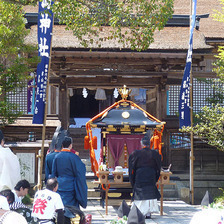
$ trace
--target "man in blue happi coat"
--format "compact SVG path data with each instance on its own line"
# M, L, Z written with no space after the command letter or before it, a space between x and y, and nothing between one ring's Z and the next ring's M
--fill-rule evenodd
M45 160L45 182L50 178L51 178L52 171L52 167L53 161L55 157L60 151L59 151L55 149L54 151L47 154Z
M52 177L57 177L58 182L59 184L58 191L57 191L60 195L62 199L64 205L75 206L79 208L80 204L85 209L87 205L87 187L85 173L86 175L86 169L85 165L81 160L78 155L71 152L72 146L72 139L66 136L62 143L62 148L61 152L56 155L53 162L52 171Z
M61 127L57 127L56 131L55 132L47 154L45 160L45 184L49 178L51 178L52 171L52 167L53 161L56 155L61 151L62 145L62 141L64 140L65 136L68 136L68 134L67 130L63 130Z

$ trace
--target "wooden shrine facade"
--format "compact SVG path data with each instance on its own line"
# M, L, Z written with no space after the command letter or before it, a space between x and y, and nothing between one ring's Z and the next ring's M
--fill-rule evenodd
M185 65L189 39L189 24L181 23L180 18L176 15L189 15L189 3L184 0L174 0L174 17L178 23L169 23L163 30L155 32L154 41L150 46L148 50L141 52L132 51L128 48L124 48L115 40L109 40L102 44L102 49L93 44L90 49L84 49L73 35L72 31L65 30L65 26L61 25L55 24L53 31L52 53L51 57L50 76L50 85L53 89L51 96L55 96L55 88L58 92L58 100L54 97L50 101L50 107L54 107L58 103L58 110L51 110L51 112L55 111L59 118L63 127L67 129L69 125L71 103L70 102L69 90L75 90L84 88L91 89L101 88L104 89L110 89L119 88L125 85L129 88L143 88L147 90L146 111L153 115L159 119L166 122L163 138L164 145L163 146L164 164L168 166L171 162L177 170L180 169L181 163L174 165L173 161L180 155L179 161L189 159L183 151L179 154L176 152L180 149L170 147L170 138L174 133L178 133L178 121L177 116L171 116L167 115L167 92L170 86L181 84ZM212 71L212 64L216 58L214 56L217 52L217 47L224 44L224 24L213 20L210 14L209 17L200 19L200 26L194 30L193 49L192 74L194 78L214 78L215 74ZM221 6L219 0L203 0L197 3L197 15L212 13L214 9L221 10ZM36 22L30 24L30 33L27 39L27 43L37 45L37 27ZM212 163L216 165L216 170L224 166L219 159ZM37 13L37 9L28 7L26 12L33 13ZM189 148L185 146L185 152L189 153ZM204 154L201 158L203 168ZM104 107L111 106L112 102Z
M120 51L114 52L103 50L105 51L62 51L54 49L52 53L50 84L59 87L59 99L60 103L59 114L63 127L67 129L69 122L69 100L68 89L96 88L109 89L119 88L125 85L129 88L146 88L148 97L147 102L147 111L162 120L166 119L166 91L169 87L169 85L181 85L186 58L186 52L134 52L130 51L128 52ZM207 50L199 53L195 52L193 56L193 76L196 77L203 78L214 77L213 72L204 65L213 58L213 53L211 50Z
M120 88L125 84L129 88L143 88L147 89L146 111L161 120L166 122L163 138L164 145L162 150L164 159L162 164L167 167L171 162L174 171L187 172L189 165L189 156L190 148L188 147L178 149L170 147L170 140L172 133L179 133L178 117L167 115L167 91L170 85L180 85L182 80L186 57L186 52L180 52L128 52L94 51L61 51L54 49L52 54L52 58L50 84L59 88L59 117L65 129L69 126L70 112L70 98L68 93L68 89L73 89L92 88L96 87L104 89L111 88ZM223 153L214 150L213 154L209 148L199 147L196 151L196 159L195 163L197 167L198 172L211 172L220 173L224 168L224 163L218 158L223 158ZM192 73L194 78L211 78L215 77L211 64L214 59L214 48L205 50L198 52L194 52L193 59Z

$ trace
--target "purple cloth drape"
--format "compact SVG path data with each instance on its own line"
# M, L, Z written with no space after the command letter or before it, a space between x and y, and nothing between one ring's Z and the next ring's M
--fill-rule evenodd
M118 164L119 159L121 154L122 154L122 150L124 146L125 140L122 136L113 136L111 135L107 137L108 141L108 146L114 159L115 166L119 165Z
M139 149L141 149L141 146L140 141L143 137L145 135L107 135L108 146L114 159L114 167L118 165L119 159L122 153L124 146L125 143L127 146L128 153L131 154L134 150Z
M141 149L141 144L140 142L144 135L134 135L130 136L127 136L126 138L126 142L127 148L129 155L135 150L137 149Z

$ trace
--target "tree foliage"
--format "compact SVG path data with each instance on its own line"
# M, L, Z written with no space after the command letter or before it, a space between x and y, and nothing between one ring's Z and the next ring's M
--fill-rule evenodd
M211 107L206 106L202 108L201 107L201 112L195 115L197 120L200 121L196 124L195 124L193 128L189 127L185 127L181 130L187 132L193 131L194 135L199 137L210 145L211 145L222 151L224 151L224 129L223 131L224 123L224 107L218 104L216 105L212 104Z
M34 51L33 47L25 45L24 40L28 32L25 27L25 20L23 15L21 6L4 1L1 0L0 3L0 63L0 110L1 120L0 125L4 125L8 123L11 123L21 114L18 109L18 105L15 103L10 103L8 99L10 95L16 94L14 93L20 90L24 85L27 79L31 77L27 76L32 69L32 65L36 65L37 57L32 57L28 54Z
M224 6L223 8L224 4L224 0L219 0L221 5L223 5L221 9L221 10L222 11L214 10L215 14L212 15L215 20L217 21L224 22Z
M213 88L213 94L206 100L211 103L210 106L206 106L202 107L200 113L195 115L194 124L193 128L189 127L184 127L180 131L189 132L193 131L194 135L199 137L210 145L215 147L219 150L224 151L224 97L223 99L224 93L224 49L221 47L219 47L219 52L217 56L216 55L217 59L213 66L215 66L213 70L217 73L218 78L213 80L212 80L210 88Z
M100 47L103 41L114 39L124 47L134 49L139 51L148 49L149 45L154 41L153 36L155 31L163 28L173 13L173 0L97 0L54 0L53 10L56 18L59 19L60 23L66 25L67 29L72 30L74 34L79 40L81 44L85 47L91 46L92 42ZM35 0L11 0L11 2L15 2L23 4L35 4Z

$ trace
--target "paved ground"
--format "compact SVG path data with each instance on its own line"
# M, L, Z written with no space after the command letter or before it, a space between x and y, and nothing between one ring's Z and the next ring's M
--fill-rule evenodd
M191 219L196 212L200 210L200 206L195 206L189 205L182 201L164 201L164 215L160 217L159 212L157 215L156 213L152 214L152 219L148 219L147 218L146 223L157 224L189 224ZM109 222L117 217L117 215L116 211L117 207L109 206L108 207L108 214L106 217L105 213L105 209L101 207L99 201L95 200L88 200L88 205L86 209L81 209L83 210L85 214L92 214L92 224L104 224L109 223Z

